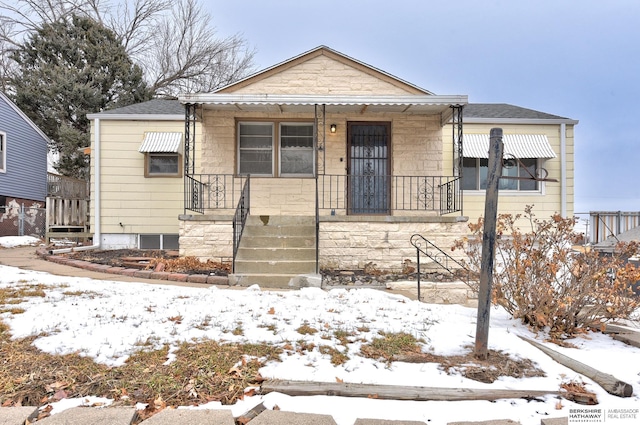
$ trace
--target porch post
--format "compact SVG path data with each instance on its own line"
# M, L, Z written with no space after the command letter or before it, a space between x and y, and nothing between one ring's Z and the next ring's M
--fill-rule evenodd
M184 174L187 175L195 173L195 118L196 104L185 104L185 135L184 158Z
M314 135L314 142L316 150L315 184L316 188L315 199L315 237L316 241L315 248L315 269L317 275L319 272L319 238L320 234L319 213L319 186L318 181L320 173L325 174L325 154L326 132L326 105L324 104L320 105L316 104L314 106L314 126L315 130Z
M461 182L463 171L463 105L458 104L456 105L451 105L452 110L452 121L453 157L453 176L459 178L458 184L456 186L457 192L454 196L459 199L460 206L459 209L462 216L463 212L463 191Z

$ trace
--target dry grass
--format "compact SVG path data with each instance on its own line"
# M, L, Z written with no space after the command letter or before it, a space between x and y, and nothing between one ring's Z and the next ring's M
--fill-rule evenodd
M27 405L36 406L66 398L93 395L111 398L123 404L148 403L160 399L171 405L186 405L203 403L214 400L227 404L232 404L243 395L244 389L262 381L258 371L265 362L278 359L282 349L271 345L235 344L222 344L212 341L204 341L196 343L183 343L174 354L176 359L167 365L168 346L158 350L144 349L150 345L142 342L139 351L131 356L124 366L112 368L96 363L91 359L78 354L54 355L42 352L32 344L36 336L12 340L9 327L0 320L0 406ZM14 287L0 289L0 311L21 314L17 306L29 297L41 297L45 295L43 285L20 283ZM178 316L170 320L180 320Z
M278 347L263 345L220 344L211 340L197 343L183 343L175 354L176 360L166 365L168 348L149 351L140 351L129 358L125 365L112 368L95 363L92 359L75 354L63 355L53 355L42 352L32 345L33 338L11 340L7 329L5 325L0 330L0 358L4 359L0 364L0 406L27 405L40 405L65 398L93 395L111 398L122 404L149 403L159 398L171 405L188 405L204 403L215 400L227 404L232 404L243 396L245 388L257 385L262 381L258 371L266 361L277 360L281 351Z
M114 399L116 404L132 405L139 402L155 406L161 401L162 406L196 405L216 400L231 405L244 396L246 388L258 386L262 380L258 370L269 361L278 361L283 352L303 354L315 350L331 357L331 363L338 366L349 361L347 346L362 339L369 329L365 327L352 331L326 329L328 339L334 338L346 349L342 350L328 345L318 346L309 341L283 342L282 347L266 344L222 344L215 341L184 343L173 354L176 359L167 365L168 347L153 350L154 341L141 341L138 352L134 353L122 367L106 367L78 354L56 355L45 353L34 347L32 343L37 336L12 340L9 327L0 321L0 406L40 406L60 399L93 395ZM541 372L527 360L515 360L504 354L492 351L487 362L478 362L471 354L464 356L438 356L421 352L425 343L406 333L381 333L379 337L361 346L361 356L388 361L436 362L448 373L460 373L471 379L492 383L498 376L540 376ZM14 288L0 288L0 310L12 314L21 314L20 304L30 297L45 296L43 285L19 282ZM319 331L305 323L296 330L302 335L313 335ZM240 323L233 333L243 334ZM178 315L169 320L182 320Z
M383 359L388 362L395 361L401 361L415 363L438 363L443 370L450 374L458 373L469 379L490 384L503 375L518 378L545 376L544 372L537 368L529 359L515 359L504 353L494 350L490 350L488 358L484 360L480 360L475 357L471 347L467 347L469 352L463 355L443 356L423 352L418 340L412 336L404 333L398 334L382 334L381 338L374 339L370 344L366 344L361 347L361 353L366 357L377 359Z

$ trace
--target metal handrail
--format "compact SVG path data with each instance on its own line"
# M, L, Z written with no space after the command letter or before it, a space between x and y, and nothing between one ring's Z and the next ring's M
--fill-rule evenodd
M240 242L245 226L247 218L250 213L250 176L247 176L235 212L233 222L233 272L235 272L236 257Z
M319 245L320 225L319 216L320 218L319 209L319 204L318 181L318 177L316 174L315 185L316 192L315 195L315 255L315 270L317 275L320 271L319 262Z
M422 254L430 258L433 262L449 272L452 275L456 275L457 270L463 270L466 274L466 280L463 282L473 289L475 289L470 285L472 273L466 266L466 265L452 257L434 244L419 234L413 234L410 239L411 244L416 248L417 264L417 278L418 300L421 300L421 266L420 255Z

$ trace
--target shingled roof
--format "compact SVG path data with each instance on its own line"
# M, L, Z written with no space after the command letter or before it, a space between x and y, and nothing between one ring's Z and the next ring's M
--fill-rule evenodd
M500 119L541 119L564 120L568 120L568 118L550 114L509 104L499 103L494 104L490 103L470 103L463 108L463 118L477 118Z
M176 99L153 99L148 101L110 110L103 111L99 115L185 115L185 107Z
M472 119L476 118L487 119L527 119L570 120L567 118L513 105L501 103L492 104L488 103L470 103L463 108L463 119ZM184 105L175 99L152 99L152 100L115 109L104 111L97 115L107 116L110 115L184 115L185 112Z

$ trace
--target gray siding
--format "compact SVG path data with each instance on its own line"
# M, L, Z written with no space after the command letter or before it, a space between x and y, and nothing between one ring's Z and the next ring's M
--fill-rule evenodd
M32 122L25 116L14 109L15 107L4 95L0 94L0 132L4 132L6 136L6 168L5 172L0 172L0 195L5 196L44 202L47 194L47 141L40 132L35 129Z

